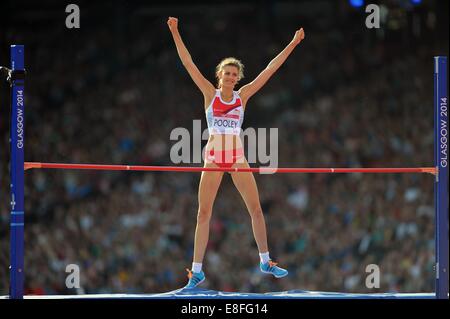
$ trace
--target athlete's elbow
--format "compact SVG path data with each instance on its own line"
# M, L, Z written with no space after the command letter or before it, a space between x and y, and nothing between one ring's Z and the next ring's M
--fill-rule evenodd
M270 63L266 68L265 70L267 74L268 77L271 77L278 69L279 67L280 66L275 63Z
M182 60L182 64L187 68L191 67L194 64L191 56L189 55L184 56L181 60Z

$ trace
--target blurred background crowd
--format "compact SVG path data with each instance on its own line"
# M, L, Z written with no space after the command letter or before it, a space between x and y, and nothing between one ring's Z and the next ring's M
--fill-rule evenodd
M81 13L81 29L65 28L65 4L53 5L48 2L27 2L21 10L13 1L5 1L0 5L11 14L1 22L0 64L9 66L9 44L25 44L27 68L25 157L27 161L151 165L172 165L170 132L178 126L191 130L195 118L206 128L202 96L180 62L166 23L168 15L179 17L179 30L197 66L213 84L215 65L224 57L235 56L245 63L244 84L252 80L289 41L300 26L305 28L306 37L272 79L248 104L243 128L279 128L279 167L417 167L433 165L433 55L448 55L448 1L377 1L382 10L380 29L366 29L364 5L355 8L353 1L245 1L232 5L222 1L147 5L142 1L79 2ZM298 290L349 292L430 292L434 290L434 231L433 176L426 174L342 174L255 175L266 220L271 256L290 271L288 279L276 280L260 274L258 253L246 207L228 175L224 177L214 207L204 267L207 277L204 288L225 291L260 292ZM65 171L34 170L26 172L25 203L25 285L27 294L124 293L155 293L176 290L187 283L185 268L191 267L197 208L198 173ZM1 82L0 295L8 294L9 280L9 86ZM368 264L378 264L381 274L381 288L371 290L365 286ZM81 289L66 289L66 265L80 266Z

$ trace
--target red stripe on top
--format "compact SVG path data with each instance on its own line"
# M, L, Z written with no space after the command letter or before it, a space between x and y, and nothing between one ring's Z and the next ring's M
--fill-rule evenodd
M239 119L240 117L239 115L223 114L215 112L214 115L216 117L226 118Z
M242 106L241 99L237 98L234 104L229 105L222 103L219 96L216 96L213 102L213 115L216 116L223 116L233 110L241 106ZM239 118L239 117L240 116L236 117Z

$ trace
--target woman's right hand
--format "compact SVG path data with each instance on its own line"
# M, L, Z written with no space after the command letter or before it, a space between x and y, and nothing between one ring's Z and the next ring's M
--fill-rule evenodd
M178 26L178 19L174 17L169 17L167 23L170 30L172 32L176 30L177 30Z

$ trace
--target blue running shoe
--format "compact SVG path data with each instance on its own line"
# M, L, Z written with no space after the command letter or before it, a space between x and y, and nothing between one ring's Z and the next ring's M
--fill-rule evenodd
M187 275L189 279L188 284L184 287L189 289L194 288L200 284L205 281L206 278L204 272L202 271L198 272L200 273L195 273L188 269L186 269L188 273L188 275Z
M277 266L276 267L277 263L273 262L270 260L266 263L260 263L260 268L263 273L268 273L274 275L274 277L279 278L280 278L284 277L288 275L288 271L284 269Z

